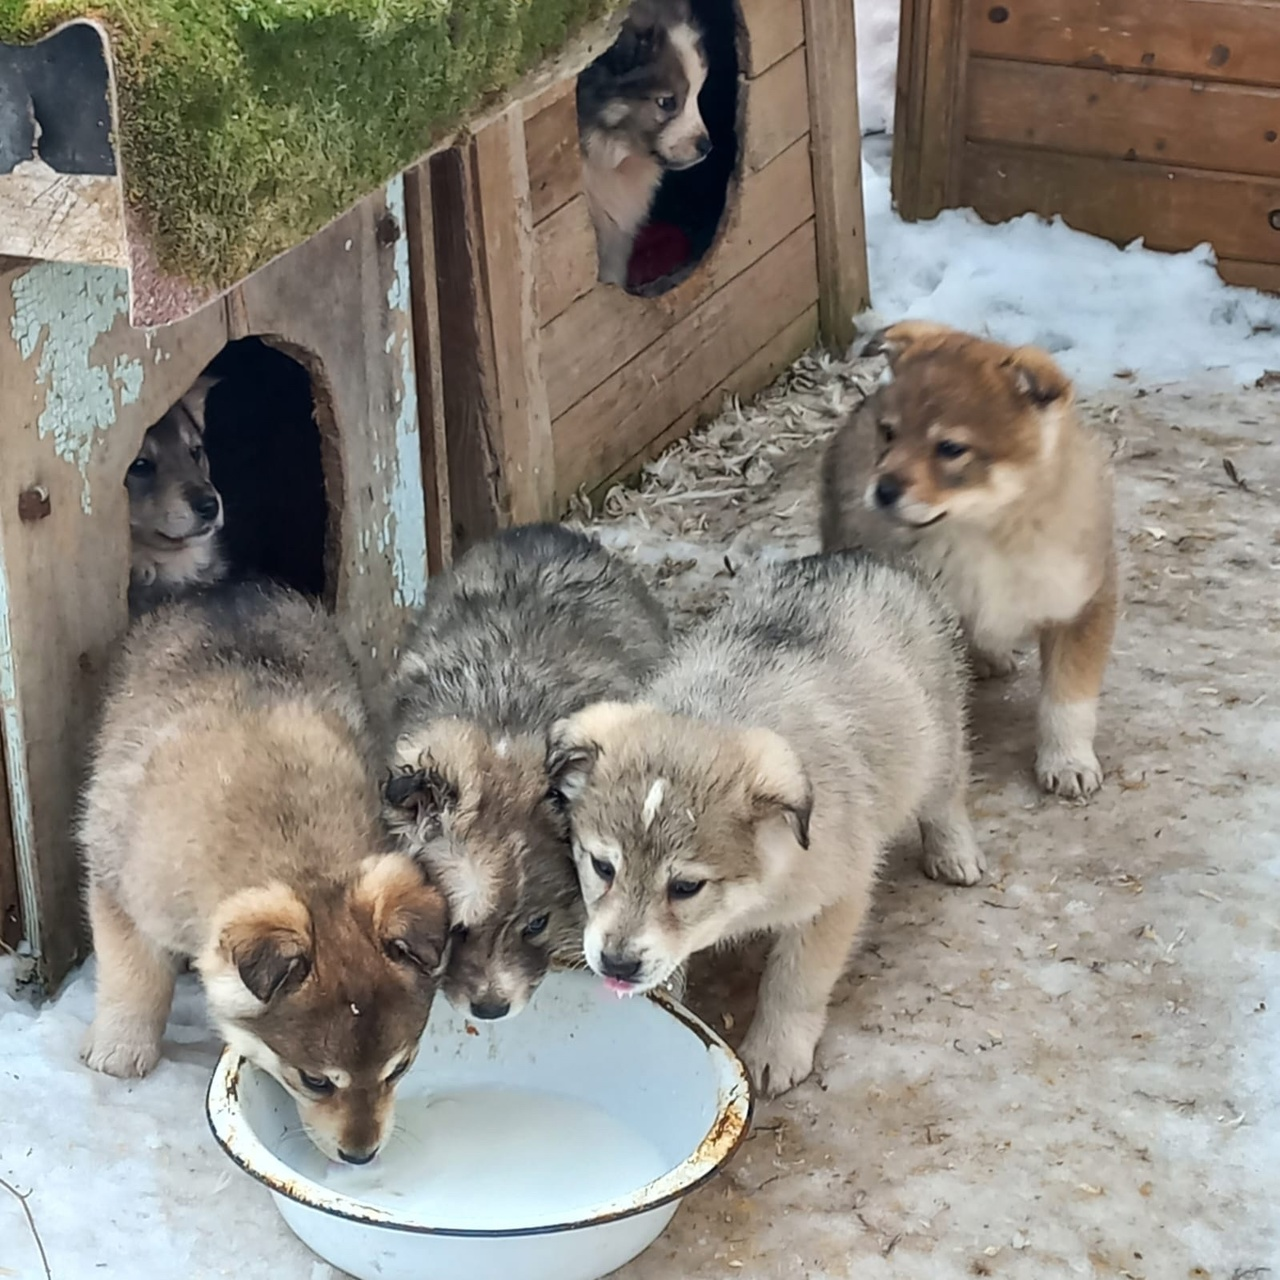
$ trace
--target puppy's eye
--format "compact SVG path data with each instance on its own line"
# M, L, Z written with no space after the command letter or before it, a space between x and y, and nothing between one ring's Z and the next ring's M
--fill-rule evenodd
M958 442L944 439L939 441L935 447L935 453L939 458L953 460L961 457L969 452L969 447Z
M524 936L528 938L533 938L545 932L549 922L549 914L544 914L531 919L525 926L523 932Z
M204 459L205 451L202 446L198 445L192 447L189 454L194 462L199 463Z
M299 1070L299 1080L305 1088L318 1096L328 1096L334 1093L335 1084L329 1077L321 1075L313 1075Z
M678 104L676 97L670 94L666 94L658 97L655 101L656 105L660 111L670 114L677 110Z
M128 474L136 478L143 478L151 476L155 471L155 464L149 458L139 457L133 461L128 470Z
M682 900L694 897L704 888L707 882L703 880L674 880L669 883L668 890L669 897L676 900Z
M887 422L879 422L878 427L879 433L883 441L890 444L895 439L895 432L893 426Z
M606 883L611 883L615 875L615 869L612 864L599 858L593 856L591 859L592 866L597 876Z
M385 1078L384 1083L389 1085L400 1079L408 1069L413 1059L407 1057Z
M465 943L469 938L470 931L468 926L458 924L453 926L451 932L454 939L460 943Z

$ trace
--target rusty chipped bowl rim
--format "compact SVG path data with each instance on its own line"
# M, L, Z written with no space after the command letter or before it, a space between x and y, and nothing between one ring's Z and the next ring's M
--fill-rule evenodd
M717 1096L716 1116L693 1152L664 1174L626 1194L611 1198L589 1215L568 1221L509 1228L468 1228L430 1225L398 1218L394 1212L350 1198L298 1172L270 1150L243 1115L238 1100L239 1078L248 1061L230 1047L223 1049L206 1093L206 1117L217 1144L239 1168L277 1195L305 1207L342 1219L414 1235L483 1239L517 1238L560 1234L610 1224L659 1209L679 1201L706 1184L732 1158L750 1130L755 1098L745 1065L723 1038L667 992L653 989L642 997L666 1011L702 1042L715 1069Z

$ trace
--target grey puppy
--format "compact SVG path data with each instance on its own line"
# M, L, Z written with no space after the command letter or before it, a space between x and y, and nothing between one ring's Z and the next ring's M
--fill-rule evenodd
M248 585L222 586L147 614L127 635L109 687L78 828L88 873L87 900L98 964L97 1011L82 1054L89 1067L116 1076L145 1076L156 1063L179 962L190 958L202 979L213 1021L227 1043L277 1079L297 1101L303 1125L325 1155L359 1165L370 1160L391 1133L395 1084L413 1060L438 982L448 935L445 902L411 857L389 851L379 818L377 781L352 662L331 620L291 591Z
M678 649L639 702L591 705L553 728L548 768L568 803L573 845L589 917L583 944L587 963L621 992L643 992L661 983L695 953L761 931L776 935L742 1055L764 1092L781 1093L810 1073L830 996L864 921L882 854L893 840L919 823L927 873L955 883L974 884L985 867L965 807L968 765L964 712L966 685L959 624L915 575L851 552L767 567L746 578L730 603Z
M394 684L394 733L383 813L404 848L422 859L449 900L455 933L444 989L452 1003L485 1020L514 1016L524 1007L554 958L581 960L583 911L560 799L550 789L545 764L545 735L556 720L595 700L633 696L667 651L668 629L664 612L634 570L591 539L556 525L529 525L509 531L472 549L436 584L404 650Z

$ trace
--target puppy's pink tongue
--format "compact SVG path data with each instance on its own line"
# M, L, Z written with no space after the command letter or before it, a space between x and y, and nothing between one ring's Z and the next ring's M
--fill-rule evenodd
M605 987L619 998L623 998L634 994L635 987L633 983L613 978L605 978L604 983Z

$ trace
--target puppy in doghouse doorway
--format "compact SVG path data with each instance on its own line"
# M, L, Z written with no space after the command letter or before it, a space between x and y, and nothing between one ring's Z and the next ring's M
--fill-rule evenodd
M615 44L580 74L577 85L577 109L584 188L596 234L600 281L625 287L633 245L648 218L665 171L682 171L700 163L711 151L711 138L697 101L707 77L708 63L701 32L687 0L633 0Z
M203 375L145 434L141 448L126 473L132 547L129 598L130 614L135 617L192 588L211 585L225 578L228 566L219 539L224 517L221 495L212 483L204 442L206 400L217 380Z

